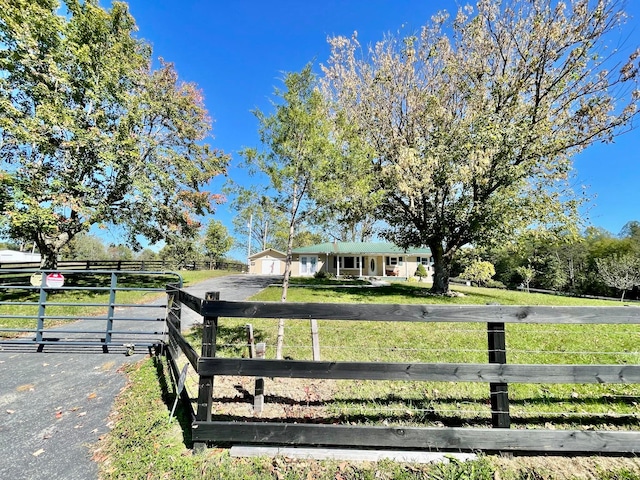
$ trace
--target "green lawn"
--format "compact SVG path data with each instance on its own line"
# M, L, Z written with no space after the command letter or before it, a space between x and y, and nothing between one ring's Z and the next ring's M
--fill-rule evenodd
M322 360L333 361L486 363L488 355L486 325L482 323L447 323L318 321ZM346 421L373 423L384 421L405 424L443 423L489 426L488 385L480 383L391 382L369 381L337 381L335 400L329 404L329 413ZM511 384L509 389L514 427L541 427L547 422L554 422L561 428L621 428L640 429L639 387L635 385L527 385ZM640 331L637 325L570 325L506 324L507 362L525 364L640 364ZM384 287L367 288L328 286L317 288L294 286L288 291L288 302L461 304L544 305L595 305L620 307L620 302L593 300L493 289L458 286L453 287L465 296L438 297L428 294L428 286L403 282ZM247 355L243 333L245 323L253 324L255 341L267 343L267 358L274 358L277 333L277 319L232 319L220 319L218 336L219 356L237 357ZM312 359L309 320L287 320L283 356L293 359ZM252 299L262 301L279 301L281 288L269 287Z
M506 305L546 305L583 306L588 305L619 306L622 302L532 293L501 289L470 287L459 285L452 285L452 291L460 293L465 296L444 297L431 295L429 291L431 285L426 283L394 282L387 286L376 287L372 288L364 285L349 282L345 285L335 285L335 281L325 281L296 279L289 288L286 301L295 302L370 303L427 304L485 304L496 303ZM270 287L251 299L261 301L280 301L281 287Z

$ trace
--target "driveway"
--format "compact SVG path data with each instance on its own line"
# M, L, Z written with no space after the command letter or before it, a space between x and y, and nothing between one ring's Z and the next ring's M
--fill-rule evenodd
M45 350L38 354L33 347L26 349L0 346L0 479L52 479L79 480L98 478L98 467L91 459L91 445L109 430L108 419L115 398L125 385L126 377L119 370L124 364L136 362L144 358L146 352L126 357L123 350L111 349L112 353L104 354L97 350L74 347ZM202 297L209 291L219 291L221 300L245 300L270 284L279 281L278 277L239 275L233 275L208 280L188 288L189 293ZM187 316L185 323L198 321L197 316ZM132 315L143 315L142 308L131 310ZM77 325L91 322L79 321Z

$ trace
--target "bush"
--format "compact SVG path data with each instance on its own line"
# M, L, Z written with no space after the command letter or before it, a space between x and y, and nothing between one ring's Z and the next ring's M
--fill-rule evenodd
M428 275L426 270L423 264L419 264L415 273L415 277L416 276L420 278L421 281L423 277L427 277Z
M329 279L334 278L334 274L331 273L323 270L321 270L316 272L315 271L314 278L319 279Z
M505 284L501 282L496 280L491 279L487 281L486 281L484 285L485 287L490 288L506 289L506 285Z
M496 274L495 269L492 263L487 261L482 261L476 260L466 267L460 276L461 278L475 282L478 286L483 286Z

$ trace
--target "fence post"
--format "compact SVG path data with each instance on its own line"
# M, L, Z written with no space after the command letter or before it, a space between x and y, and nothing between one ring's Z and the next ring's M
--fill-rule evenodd
M508 395L508 383L490 383L490 396L492 415L492 426L498 428L510 428L509 402ZM497 322L488 322L488 345L489 363L493 363L506 364L506 345L505 324Z
M111 272L111 276L109 296L109 303L107 315L107 322L104 342L103 347L103 352L108 354L108 346L112 340L113 323L115 314L116 293L117 285L117 276L115 272Z
M311 318L310 322L312 342L312 357L314 361L320 361L320 349L319 336L318 325L317 320Z
M261 414L263 410L264 404L264 378L260 377L256 377L255 380L254 403L254 414ZM264 359L266 351L266 343L261 342L256 345L256 359Z
M36 343L38 344L37 351L42 351L44 344L42 343L43 339L44 322L45 318L46 310L47 295L46 286L46 273L41 273L39 297L38 314L36 334Z
M198 398L196 420L200 422L210 422L212 417L212 401L214 376L199 376L199 383ZM218 316L213 316L203 315L203 322L202 345L201 358L211 358L215 357L216 349L216 341L218 320ZM220 292L207 292L205 295L205 301L202 305L203 309L207 309L207 303L211 301L218 301L220 296ZM195 442L194 446L198 451L206 447L206 442Z
M253 332L253 328L252 324L246 324L245 327L245 332L246 330L248 348L249 358L253 358L252 359L256 357L256 350L254 337Z

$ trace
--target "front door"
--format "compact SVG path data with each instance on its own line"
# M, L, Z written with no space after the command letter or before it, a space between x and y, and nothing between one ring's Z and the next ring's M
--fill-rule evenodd
M371 276L375 276L377 275L376 266L376 262L375 258L370 258L368 263L369 265L369 275Z
M300 276L310 276L315 274L317 270L317 256L300 256Z

